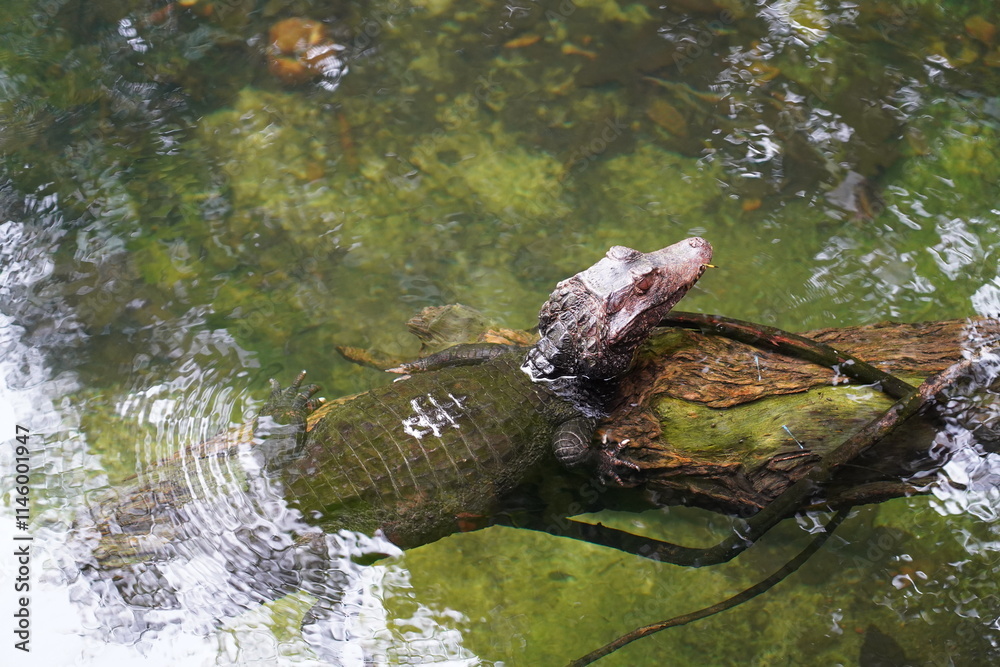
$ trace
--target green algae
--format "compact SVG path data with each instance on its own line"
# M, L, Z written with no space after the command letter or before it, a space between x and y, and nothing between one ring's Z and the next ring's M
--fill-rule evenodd
M833 449L856 430L891 406L892 401L880 393L871 389L845 386L815 389L805 392L764 399L728 409L713 409L664 396L658 397L654 408L663 428L662 440L671 443L683 443L682 451L721 463L755 463L779 454L805 449L820 455ZM838 423L837 431L830 431L828 424ZM859 403L865 405L865 410L858 410Z
M524 243L509 235L501 235L492 253L482 246L469 258L466 239L517 225L529 215L556 218L567 215L569 207L558 197L557 164L546 156L529 154L494 126L436 138L412 137L414 159L405 169L420 168L420 175L401 173L400 162L375 155L366 147L359 150L359 168L350 167L341 150L343 140L330 131L331 117L320 108L303 106L295 94L248 90L241 93L234 108L206 117L201 125L204 142L220 164L233 212L227 221L230 228L252 229L263 221L299 256L267 262L272 248L262 249L261 270L270 284L290 284L288 274L310 266L321 276L314 285L296 283L295 308L313 322L326 322L358 301L349 288L362 279L377 281L371 309L384 313L379 329L390 331L413 313L401 306L386 310L386 300L395 304L407 294L390 294L399 287L383 281L397 271L417 276L450 268L438 282L486 289L486 295L438 288L440 296L419 305L436 305L453 300L485 304L493 294L521 295L523 301L540 300L516 280L500 273L508 243ZM214 304L220 312L230 312L251 297L253 280L236 291L219 293ZM352 343L362 335L360 331L331 330L331 342ZM287 297L272 293L278 323ZM445 156L459 148L467 153L461 162L451 163ZM398 346L398 339L373 341L385 347ZM365 321L343 317L344 324ZM478 280L466 278L471 270ZM286 331L295 324L285 321Z
M643 78L647 73L679 78L671 48L647 49L664 14L653 6L611 2L547 3L521 18L463 0L436 0L412 9L376 2L378 54L356 60L338 90L286 89L267 78L262 54L253 47L273 18L327 9L310 3L271 2L257 15L255 2L220 3L214 18L183 14L175 25L148 27L144 3L54 3L63 8L29 29L17 23L49 9L26 2L4 4L7 30L20 34L2 44L4 174L21 192L56 198L69 231L55 260L59 283L31 297L40 302L67 294L65 310L87 334L85 377L114 397L158 381L178 357L220 372L209 379L263 392L264 371L247 376L245 358L224 360L178 330L225 332L259 365L284 378L305 366L334 397L384 380L333 359L334 345L351 344L406 351L416 349L402 323L421 307L461 300L512 326L528 326L553 284L590 264L613 243L652 250L693 232L715 243L720 270L707 274L684 308L712 310L795 329L886 319L936 319L971 314L969 296L995 275L997 239L996 72L979 59L940 74L962 97L917 74L936 51L961 57L964 38L923 49L940 35L961 35L967 14L995 15L992 3L904 3L921 9L896 19L895 6L879 5L859 38L846 23L823 27L813 2L794 5L798 31L821 27L825 38L807 49L776 41L778 78L743 89L712 69L714 54L699 59L689 89L732 91L736 112L710 106L703 153L682 155L650 125L643 110L655 87ZM962 572L968 554L945 536L989 532L969 517L937 516L919 499L863 510L859 531L841 530L853 550L819 557L786 589L697 628L640 642L608 664L656 663L666 654L689 664L855 663L863 626L872 621L933 656L943 655L936 636L984 638L989 633L969 618L935 613L934 600L992 596L988 547ZM448 539L406 555L420 599L442 610L463 610L467 644L486 659L515 664L560 663L632 627L715 601L762 577L799 542L775 540L730 569L690 572L522 531L492 530ZM80 395L89 444L115 478L136 469L154 433L115 423L115 413ZM744 3L720 2L665 31L714 41L710 51L750 52L766 31ZM783 170L763 187L744 177L743 149L724 145L730 127L747 132L760 122L775 126ZM849 141L813 139L801 155L790 138L819 128L771 122L797 104L757 113L788 93L849 122L855 133ZM876 183L884 203L870 218L834 210L822 197L854 166ZM925 596L891 585L898 559L933 555L935 593ZM670 410L671 438L698 444L715 412L691 418L682 407ZM767 428L774 446L792 446L782 426L801 439L808 415L795 411ZM139 58L117 30L128 18L154 48ZM906 112L849 115L863 97L899 109L919 98ZM292 652L299 604L292 601L288 621L272 624ZM739 19L723 32L698 27L724 8ZM739 459L743 426L715 426L731 434L724 456ZM531 47L504 48L509 38L537 34ZM389 601L404 619L412 598ZM564 43L599 56L562 53ZM920 618L933 618L943 629L930 632Z
M642 640L604 659L609 665L655 664L668 655L679 664L790 664L807 654L812 661L832 664L856 662L869 624L894 637L909 655L944 661L950 655L988 662L992 651L981 600L991 599L992 578L965 574L973 567L959 535L964 534L976 544L988 545L995 532L976 519L930 511L923 499L902 499L860 509L838 532L833 546L817 555L775 590L724 614L698 622L697 627L675 628ZM694 570L626 556L613 551L524 531L496 529L444 540L437 545L408 552L402 562L411 570L414 595L431 606L461 612L464 644L489 664L529 665L567 662L632 629L712 604L763 578L805 545L807 537L795 524L783 524L739 558L741 563ZM713 544L731 529L720 524L713 535L705 535L705 525L714 519L682 508L617 518L603 513L599 520L609 525L693 546ZM987 573L995 570L989 548L973 558ZM451 573L447 580L432 575L440 567ZM937 540L928 536L948 535L957 529L956 539ZM935 611L943 605L959 613L941 615ZM387 598L390 610L406 601ZM934 618L935 631L928 633L927 618ZM699 528L684 532L687 521Z
M207 274L185 302L211 301L217 322L235 322L234 330L251 349L284 345L294 332L322 326L332 334L311 343L327 349L337 342L406 346L395 326L409 315L406 304L462 300L496 314L517 313L525 324L551 283L589 263L607 244L626 243L649 249L701 228L707 219L724 241L728 225L753 224L757 216L739 210L740 198L728 195L731 176L718 160L693 160L661 148L636 131L635 115L618 90L571 86L585 64L567 56L549 60L540 68L517 49L492 56L474 49L472 61L491 67L481 74L460 65L454 45L468 41L464 30L405 30L398 21L383 24L384 59L357 62L335 106L315 92L230 85L229 103L200 119L196 133L186 135L180 155L158 156L143 144L131 150L149 156L135 169L96 180L86 174L87 161L73 160L57 173L62 180L92 181L108 217L144 222L145 232L129 242L137 270L152 289L170 294L174 285ZM228 13L223 18L194 20L176 39L181 59L196 60L181 42L205 27L213 29L208 53L221 57L228 48L222 34L245 28ZM591 16L622 17L643 28L650 20L614 3L583 4L559 23L563 29L586 25ZM68 109L107 95L102 88L68 85L50 104ZM831 36L815 46L816 57L841 68L851 45ZM401 76L401 85L379 99L363 93L362 79ZM966 145L937 169L990 164ZM792 60L781 63L783 76L811 89L812 67L797 71ZM560 38L551 21L534 14L525 27L542 28L543 45ZM406 18L431 27L463 2ZM260 297L271 306L248 326L245 304ZM822 224L823 211L807 202L794 213L816 221L803 227ZM363 275L374 295L366 302L349 296ZM825 72L821 76L845 86L862 76L856 67L853 75ZM526 277L510 270L510 257L519 257L520 267L542 267ZM400 282L425 284L423 294L399 294ZM93 64L100 50L76 48L73 55ZM963 183L995 179L994 173L959 174ZM162 76L156 58L148 59L147 72ZM528 147L527 139L540 139L547 150ZM87 159L99 165L113 156L97 154ZM359 322L333 332L330 322ZM459 11L459 28L473 20ZM371 340L372 331L383 332L388 340ZM385 310L386 298L403 302ZM493 235L487 245L474 239ZM396 122L404 132L387 131ZM748 266L742 275L760 275ZM849 96L847 87L832 99ZM401 17L397 7L385 15ZM767 309L780 318L781 307Z

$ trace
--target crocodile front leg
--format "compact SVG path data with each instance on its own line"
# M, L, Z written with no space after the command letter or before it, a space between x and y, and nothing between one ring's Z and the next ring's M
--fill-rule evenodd
M471 343L455 345L444 350L410 362L401 363L398 367L386 369L386 372L401 374L439 370L443 368L481 364L503 353L516 348L516 346L499 343Z
M557 428L553 436L553 451L558 461L567 468L574 468L590 462L594 463L600 480L603 485L612 480L621 486L625 485L616 468L624 467L634 470L640 470L636 463L619 459L618 454L627 442L618 443L611 447L592 448L591 445L596 427L597 420L582 416L578 416L563 423Z
M302 371L287 389L282 389L277 380L271 379L271 395L255 421L253 434L262 441L254 449L262 455L264 468L269 472L278 471L301 454L306 441L306 418L321 402L311 398L321 388L314 383L301 388L306 372Z

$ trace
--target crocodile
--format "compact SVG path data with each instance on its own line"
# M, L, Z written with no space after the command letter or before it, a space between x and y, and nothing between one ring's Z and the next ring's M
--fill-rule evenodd
M272 380L272 394L257 419L154 466L141 482L114 491L90 512L100 536L91 569L106 572L131 606L170 606L175 597L143 561L163 560L192 549L172 544L171 539L207 539L216 528L197 524L216 521L215 510L204 511L205 500L229 493L241 502L224 504L219 525L254 524L254 513L276 513L274 499L281 497L317 530L290 542L241 528L226 548L240 548L239 567L225 566L231 574L253 562L269 574L254 581L259 599L306 584L306 570L325 555L316 535L344 532L384 536L401 549L422 545L459 530L464 516L489 516L498 502L547 456L570 468L594 467L602 480L619 480L618 470L633 466L618 458L620 445L592 445L594 430L620 377L627 371L637 349L660 320L699 279L712 257L711 244L700 238L690 238L649 254L617 245L593 266L558 284L539 313L539 342L529 347L496 344L459 345L392 370L405 374L399 381L356 396L323 403L315 399L317 385L303 386L304 372L286 389Z
M402 548L423 544L456 531L458 515L484 515L550 450L566 468L593 464L602 478L617 479L617 450L591 447L592 436L617 379L627 370L641 341L698 279L711 259L711 245L694 237L650 254L616 245L594 266L558 284L539 312L539 342L528 349L495 344L458 346L394 370L413 372L406 380L356 397L319 416L296 447L290 463L281 466L286 494L304 514L322 518L323 524L370 534L378 528ZM302 409L314 388L300 392L297 384L284 394ZM277 403L283 393L276 387L271 398Z

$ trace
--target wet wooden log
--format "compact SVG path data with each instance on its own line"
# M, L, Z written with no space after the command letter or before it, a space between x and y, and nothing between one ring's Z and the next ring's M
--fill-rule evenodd
M623 384L614 410L602 425L606 437L629 442L621 455L641 467L637 479L655 505L684 504L746 515L755 513L808 473L828 453L895 402L879 388L851 383L840 368L831 368L722 337L685 329L663 329L648 342ZM850 353L914 385L962 360L963 352L983 340L996 340L1000 327L996 320L956 320L910 324L890 323L806 332L805 336ZM941 456L932 446L936 432L934 415L909 420L901 429L840 471L818 500L837 507L876 501L920 491L919 485L906 481L941 464Z
M985 345L995 347L1000 339L1000 321L993 319L956 320L916 323L885 323L805 332L802 336L830 346L893 376L883 381L884 386L864 386L850 379L852 361L832 366L777 352L774 344L752 344L688 327L709 316L674 313L641 350L635 365L623 382L611 413L598 430L603 438L629 442L620 455L640 466L640 473L628 481L645 489L647 505L684 504L748 516L756 513L809 473L830 452L928 378L960 360L965 352ZM947 454L931 447L939 428L933 415L909 421L873 449L843 467L815 503L840 507L879 501L923 490L912 478L940 466ZM498 328L477 311L460 305L427 308L408 323L409 330L422 341L422 355L459 343L484 342L530 345L538 338L531 333ZM353 348L337 348L349 359L383 369L401 361ZM980 443L1000 439L994 434L983 434ZM744 323L751 334L763 325Z

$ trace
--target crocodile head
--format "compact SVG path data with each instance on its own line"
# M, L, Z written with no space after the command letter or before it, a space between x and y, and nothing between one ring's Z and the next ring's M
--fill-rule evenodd
M658 323L702 275L712 256L712 246L703 239L694 237L651 253L645 253L622 246L613 246L601 260L589 268L558 284L540 311L539 320L540 340L528 353L523 369L536 380L566 377L584 377L592 379L611 379L625 372L631 363L636 350Z

